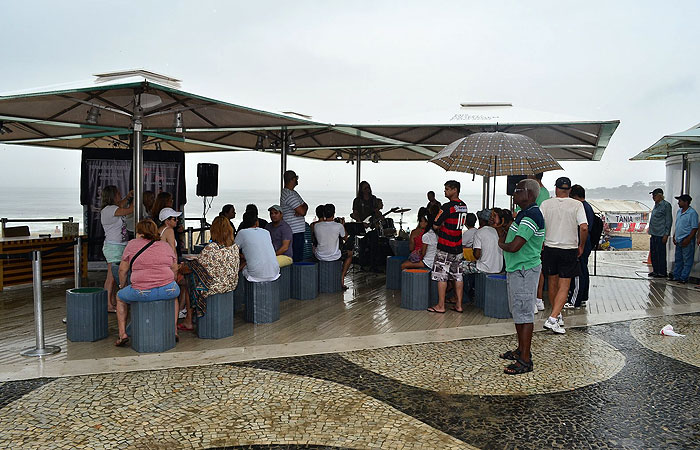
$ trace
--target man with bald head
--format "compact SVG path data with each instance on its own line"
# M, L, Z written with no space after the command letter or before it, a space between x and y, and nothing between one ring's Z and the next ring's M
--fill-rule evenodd
M545 234L545 221L536 201L539 195L540 187L536 180L526 179L518 183L513 194L513 202L521 208L511 225L499 228L499 247L503 250L506 266L507 286L510 311L514 321L518 338L518 348L501 354L501 358L516 361L504 369L504 373L514 375L532 371L531 348L537 289L542 266L540 256Z

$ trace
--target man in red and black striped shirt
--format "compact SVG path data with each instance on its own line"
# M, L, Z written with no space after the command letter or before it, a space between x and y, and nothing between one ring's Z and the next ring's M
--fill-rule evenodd
M463 288L462 267L462 229L466 222L467 210L466 204L459 199L460 183L454 180L445 182L445 197L450 201L443 204L434 221L434 228L438 236L437 250L432 270L432 279L438 282L438 304L427 309L432 313L445 313L445 296L448 280L455 280L455 291L457 298L454 310L461 313L462 309Z

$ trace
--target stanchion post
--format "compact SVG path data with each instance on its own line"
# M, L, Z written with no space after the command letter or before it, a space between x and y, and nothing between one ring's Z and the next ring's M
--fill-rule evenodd
M192 254L193 248L193 227L189 227L187 228L188 242L188 254Z
M36 344L35 348L27 348L19 353L24 356L43 356L57 353L61 350L59 346L45 346L44 338L43 319L42 292L42 266L41 251L35 250L32 254L33 291Z
M82 240L79 235L76 239L74 249L74 269L75 287L76 289L81 287L81 266L82 244Z

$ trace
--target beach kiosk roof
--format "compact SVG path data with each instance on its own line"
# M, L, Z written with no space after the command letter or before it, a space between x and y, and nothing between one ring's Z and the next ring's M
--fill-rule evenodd
M523 134L532 138L545 148L558 160L599 160L620 121L583 121L513 107L510 103L466 103L454 110L423 114L419 117L376 122L362 121L339 123L319 122L295 113L275 113L238 105L193 94L180 90L180 80L145 70L131 70L98 74L93 85L86 87L64 86L44 92L25 92L0 96L0 143L72 149L95 148L117 148L132 149L134 156L134 180L141 179L143 150L194 152L229 151L261 151L281 153L281 173L286 170L287 155L326 160L352 160L356 162L356 185L360 179L360 160L393 161L428 160L454 140L475 132L498 131Z
M664 136L655 143L629 160L663 160L670 156L685 155L692 153L700 153L700 123L684 131Z

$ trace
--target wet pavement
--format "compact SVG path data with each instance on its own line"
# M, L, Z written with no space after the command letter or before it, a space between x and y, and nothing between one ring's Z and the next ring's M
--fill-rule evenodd
M0 385L0 448L281 448L700 448L700 314L690 314L643 319L569 330L565 336L536 332L533 346L534 373L512 377L501 373L505 364L496 354L514 347L514 335L414 345L196 367L5 382ZM668 322L687 337L662 337L657 332Z

